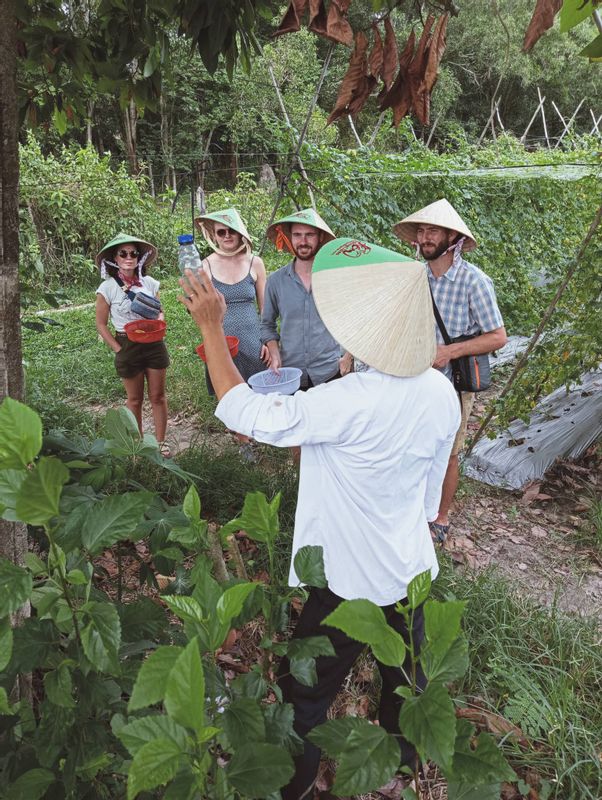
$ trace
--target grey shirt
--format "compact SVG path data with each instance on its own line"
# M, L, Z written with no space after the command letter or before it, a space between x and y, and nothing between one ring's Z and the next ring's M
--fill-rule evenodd
M340 347L325 327L317 311L311 290L308 292L294 269L294 262L292 261L268 276L260 332L262 344L275 339L279 342L282 364L287 367L294 366L303 370L302 385L309 377L314 385L322 383L335 375L339 369ZM277 328L277 318L280 318L280 334Z

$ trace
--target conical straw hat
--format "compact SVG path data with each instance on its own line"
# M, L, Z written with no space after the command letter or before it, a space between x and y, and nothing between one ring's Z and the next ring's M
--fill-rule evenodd
M143 255L148 254L145 260L146 267L149 267L156 259L158 252L156 247L150 243L139 238L122 232L121 232L104 245L95 258L95 262L98 268L102 268L102 261L108 256L110 251L119 245L132 243L136 244Z
M292 213L278 220L268 227L266 235L273 243L277 244L278 236L279 232L283 233L290 242L291 236L291 224L296 223L305 224L316 228L325 234L325 243L333 240L335 235L328 225L314 209L310 208Z
M419 224L424 224L440 226L460 233L465 239L462 250L470 251L476 248L477 244L476 240L471 232L458 213L445 198L432 203L407 217L394 225L393 230L399 238L413 244L416 240L416 229Z
M312 292L320 317L336 341L355 357L384 373L399 376L411 376L419 374L431 366L436 355L435 322L425 265L395 252L373 244L346 238L339 238L323 246L315 257L312 273Z
M252 240L242 219L236 209L232 208L222 210L205 214L194 219L195 223L205 235L205 230L210 226L212 234L213 224L218 223L223 224L239 233L250 244L252 244Z

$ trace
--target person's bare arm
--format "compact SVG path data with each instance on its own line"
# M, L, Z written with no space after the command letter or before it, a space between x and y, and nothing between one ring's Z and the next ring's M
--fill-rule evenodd
M450 360L469 355L478 355L484 353L489 353L499 349L505 345L507 341L507 336L504 326L465 341L453 343L449 345L438 345L436 359L433 366L440 369L446 366Z
M110 311L110 306L101 294L96 294L96 328L101 337L108 346L112 350L116 353L120 351L121 347L108 328L108 323Z
M226 304L223 296L215 287L210 279L204 271L199 271L195 277L191 270L185 270L185 277L178 281L187 295L177 297L187 308L202 334L205 347L206 362L210 377L218 400L238 384L245 383L230 355L223 329L223 321L226 310Z

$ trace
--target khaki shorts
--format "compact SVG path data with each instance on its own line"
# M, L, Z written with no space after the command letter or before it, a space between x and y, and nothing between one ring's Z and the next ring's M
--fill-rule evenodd
M467 422L472 410L475 398L475 394L473 393L461 392L462 404L462 413L461 422L455 438L451 453L452 456L458 455L463 448L467 431Z
M121 350L116 354L114 360L116 371L119 377L129 379L148 369L164 369L168 367L170 362L167 350L163 340L152 343L140 343L129 340L125 333L116 332L115 337L121 346Z

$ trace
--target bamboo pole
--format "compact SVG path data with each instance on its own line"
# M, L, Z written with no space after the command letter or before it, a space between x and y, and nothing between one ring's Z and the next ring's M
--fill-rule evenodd
M573 113L569 121L565 125L564 129L557 141L555 148L557 148L567 132L568 132L576 116L584 102L584 98L583 98Z
M540 101L527 126L520 140L521 143L524 143L527 135L536 117L539 112L540 108L542 108L546 98L544 97L540 98Z
M582 242L571 266L552 300L543 315L539 325L497 399L498 402L506 396L519 374L523 369L527 362L530 354L534 348L559 301L579 266L587 248L602 219L602 204L598 209L587 233ZM486 416L482 422L466 452L465 459L469 456L489 424L495 413L495 407L493 407Z
M544 103L545 98L542 99L542 95L539 87L537 87L538 95L540 101L542 118L543 124L544 134L546 142L548 149L550 149L550 145L545 114Z
M316 104L324 81L326 76L335 46L333 41L328 50L323 64L322 69L311 103L310 103L304 124L299 136L295 152L289 168L281 183L281 186L269 221L266 230L270 227L274 220L280 204L285 193L286 187L291 176L295 165L298 161L299 154L306 135L310 120ZM267 240L267 236L265 233L263 239L259 252L260 257L263 253Z

